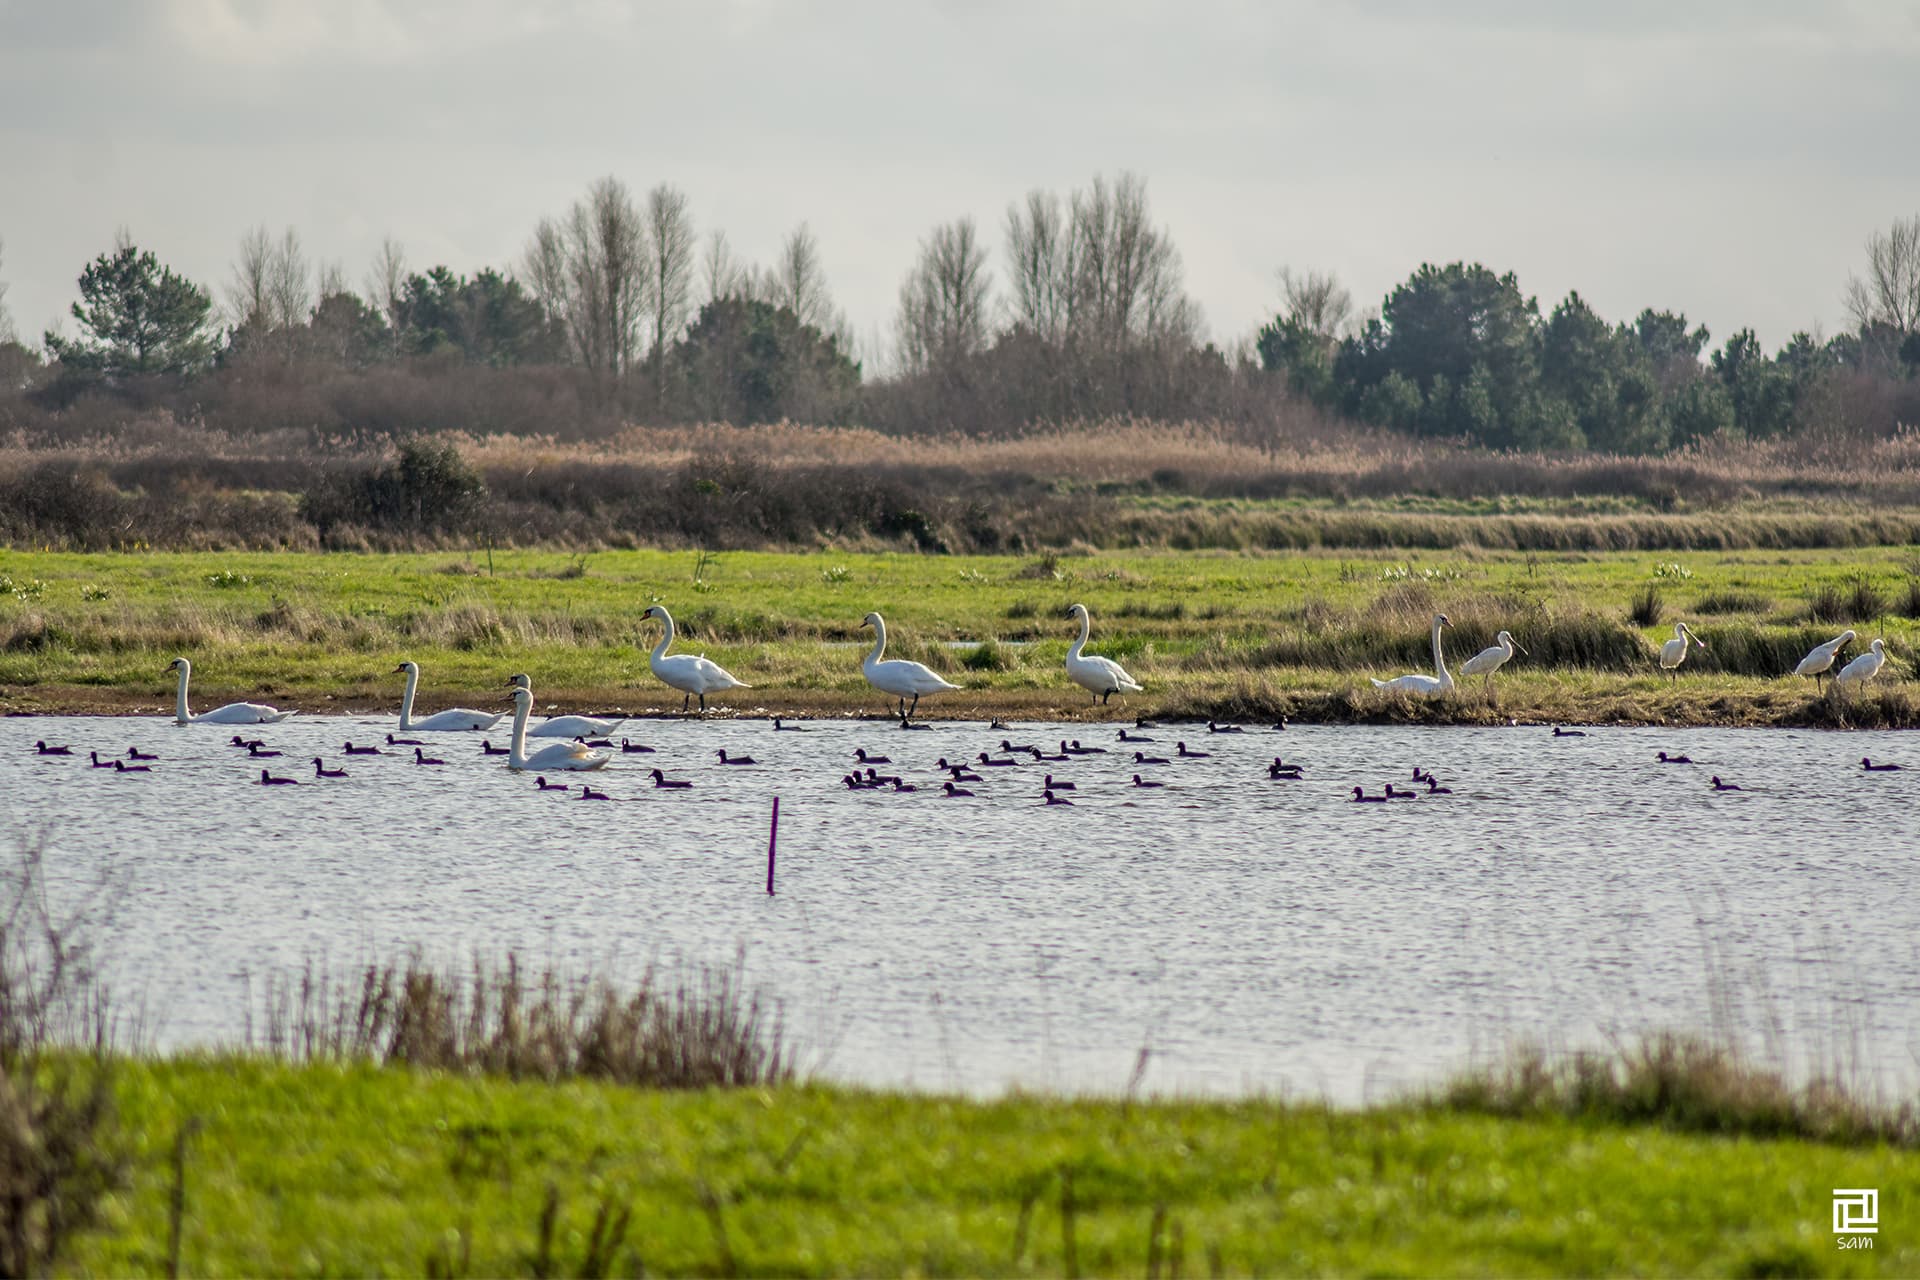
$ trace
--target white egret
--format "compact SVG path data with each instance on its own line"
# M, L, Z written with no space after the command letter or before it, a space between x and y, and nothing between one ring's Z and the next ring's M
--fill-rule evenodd
M1885 662L1884 639L1875 639L1870 643L1869 651L1858 656L1845 665L1834 677L1836 688L1844 688L1856 685L1862 685L1879 673Z
M581 715L566 715L549 718L529 729L529 736L572 738L604 735L624 721L624 717L600 718ZM516 673L509 678L509 686L531 689L530 677L524 673Z
M646 610L646 617L660 619L664 628L662 638L648 658L652 674L664 683L683 692L683 713L687 710L689 701L697 695L704 714L707 695L733 688L751 688L704 656L684 655L667 656L665 652L675 638L675 626L670 614L663 606L655 605Z
M1483 650L1462 664L1460 671L1461 676L1483 676L1485 693L1491 696L1490 677L1512 657L1515 651L1525 654L1525 650L1517 645L1509 631L1503 630L1497 633L1495 644Z
M168 670L178 672L176 699L176 724L183 725L198 723L217 724L239 724L276 723L295 715L296 711L281 711L269 705L240 702L228 704L196 716L191 714L188 707L188 690L192 667L190 661L182 656L171 661Z
M1374 687L1400 692L1437 696L1453 690L1454 682L1444 663L1441 635L1442 628L1452 624L1445 614L1435 614L1433 618L1431 640L1436 674L1431 676L1423 674L1410 674L1384 681L1372 677Z
M399 729L404 732L421 731L470 731L491 729L505 718L506 712L492 713L469 709L449 709L418 720L411 717L420 675L419 665L407 660L394 669L396 673L405 673L406 679L400 716Z
M1144 688L1116 662L1104 657L1083 655L1082 651L1090 636L1090 614L1084 605L1076 603L1069 608L1066 616L1070 619L1077 615L1081 624L1080 634L1067 653L1064 666L1070 679L1091 693L1095 702L1109 701L1113 693L1122 691L1139 692Z
M919 697L939 691L960 689L923 664L905 660L883 660L887 637L884 620L878 612L868 612L860 625L873 627L876 635L874 648L863 661L864 676L874 688L899 698L901 718L905 722L916 711ZM913 699L911 707L905 702L909 696Z
M1677 680L1677 668L1683 663L1691 646L1696 646L1704 651L1707 647L1690 629L1686 623L1680 622L1674 626L1674 638L1663 643L1659 655L1659 666Z
M526 755L527 723L533 700L532 690L527 687L516 687L511 695L514 705L512 733L510 739L507 767L515 771L566 771L597 770L605 767L612 759L608 753L591 749L578 742L558 742L547 745L531 756Z
M1795 666L1794 675L1814 677L1818 685L1820 676L1830 670L1839 651L1856 638L1856 632L1849 628L1832 640L1816 646Z

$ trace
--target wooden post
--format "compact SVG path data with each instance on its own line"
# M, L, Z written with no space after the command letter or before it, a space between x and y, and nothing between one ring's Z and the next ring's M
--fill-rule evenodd
M767 865L767 880L766 891L769 896L774 895L775 862L776 858L777 834L779 811L779 796L773 798Z

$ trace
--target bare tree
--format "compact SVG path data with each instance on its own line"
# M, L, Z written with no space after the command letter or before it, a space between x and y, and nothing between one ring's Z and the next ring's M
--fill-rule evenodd
M390 235L383 239L381 248L375 259L366 283L367 298L372 308L384 317L388 326L388 340L394 353L398 352L403 327L405 291L408 270L403 246Z
M1339 284L1334 274L1308 270L1301 273L1284 266L1277 270L1285 318L1330 343L1345 335L1354 317L1351 293Z
M646 242L648 250L646 296L651 314L652 341L650 359L656 371L660 370L667 344L678 337L690 310L697 238L687 207L687 196L664 183L649 192L646 216Z
M897 329L900 357L905 368L916 372L973 356L986 348L991 285L987 256L972 219L966 218L938 227L921 243L919 260L902 285Z
M726 233L716 228L708 237L708 246L702 260L701 272L706 303L738 296L746 290L745 277L747 273L734 257Z
M227 312L230 323L250 342L272 338L286 360L296 357L301 335L310 315L312 299L309 283L309 263L301 247L297 232L289 226L276 243L262 225L243 234L227 288Z
M309 317L312 297L309 284L310 265L301 247L296 231L289 226L285 231L271 258L267 287L271 322L276 330L289 330L304 324Z
M1905 220L1896 220L1886 232L1876 231L1867 240L1868 267L1866 279L1850 276L1843 298L1851 319L1862 333L1882 326L1904 334L1920 331L1920 214Z
M16 336L13 322L5 303L5 299L9 286L5 279L0 279L0 343L16 341ZM4 264L4 238L0 238L0 265Z
M648 253L645 223L626 186L614 177L600 179L559 220L542 220L523 260L523 273L550 316L562 320L576 359L597 375L616 379L631 367L639 349L646 290Z
M784 243L778 263L771 274L773 301L792 310L801 321L825 332L834 328L837 317L828 291L817 242L804 222L792 232Z
M1098 348L1114 353L1133 341L1172 338L1192 339L1198 324L1197 311L1182 291L1182 263L1168 233L1151 226L1144 179L1124 173L1111 186L1099 175L1088 192L1075 192L1070 202L1071 237L1077 259L1073 290L1075 321L1080 334L1091 338Z
M1047 341L1062 342L1068 329L1074 265L1072 248L1057 197L1047 191L1030 191L1024 206L1012 205L1007 214L1007 239L1012 311L1015 322Z
M270 280L274 255L274 247L266 227L262 225L243 233L227 288L227 313L230 324L238 330L252 325L271 326Z
M317 272L317 295L320 300L349 292L347 284L344 266L336 260L322 263Z

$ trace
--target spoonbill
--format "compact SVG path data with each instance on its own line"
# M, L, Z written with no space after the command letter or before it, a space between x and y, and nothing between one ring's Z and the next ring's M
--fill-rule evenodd
M1690 629L1686 623L1680 622L1674 626L1674 637L1663 644L1659 654L1659 666L1670 674L1671 678L1677 680L1677 669L1687 656L1690 646L1696 646L1704 651L1707 647Z
M1372 678L1374 687L1399 692L1436 696L1452 691L1454 682L1444 663L1441 636L1442 628L1452 625L1447 616L1442 613L1433 615L1431 639L1436 674L1431 676L1417 673L1405 675L1386 681Z
M1794 675L1814 677L1818 686L1820 676L1830 670L1839 651L1856 638L1856 631L1847 629L1834 639L1814 647L1794 668Z
M1066 617L1071 619L1077 616L1080 622L1080 634L1067 653L1064 665L1070 680L1089 691L1096 703L1108 701L1114 692L1140 692L1144 688L1116 662L1106 657L1083 655L1082 651L1090 636L1090 615L1083 603L1070 605Z
M1879 673L1886 660L1883 640L1877 638L1871 642L1869 650L1849 662L1834 676L1835 688L1844 688L1863 684Z
M867 613L862 621L862 627L872 627L875 632L874 648L863 661L863 671L868 682L876 689L895 696L899 701L901 720L906 722L916 710L919 696L945 690L955 690L961 687L947 681L924 664L900 659L883 660L887 636L883 617L876 611ZM910 708L907 703L909 696L913 700Z
M652 673L664 683L683 692L683 714L687 711L690 700L697 696L704 715L707 695L734 688L751 688L717 664L702 656L684 654L669 656L665 653L675 637L675 627L672 617L662 605L652 605L644 616L660 620L664 627L662 638L650 654L649 663Z
M1524 655L1526 651L1517 644L1508 630L1502 630L1497 634L1495 644L1479 652L1462 664L1460 671L1461 676L1483 676L1483 689L1491 699L1491 676L1512 657L1516 650Z

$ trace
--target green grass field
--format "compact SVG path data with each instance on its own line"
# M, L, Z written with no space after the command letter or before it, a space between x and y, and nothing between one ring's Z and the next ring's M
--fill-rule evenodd
M0 697L10 709L112 710L170 703L165 664L178 653L195 660L197 703L259 695L313 709L398 705L397 661L421 662L425 707L491 696L513 670L530 671L544 702L638 709L679 705L645 667L657 630L641 616L653 602L672 608L690 647L723 663L755 687L723 701L739 711L879 711L859 672L862 614L878 608L889 620L892 654L927 661L969 689L922 705L927 714L1078 715L1088 703L1059 667L1073 631L1061 615L1077 599L1094 611L1094 651L1121 659L1148 688L1127 705L1136 713L1503 719L1831 724L1806 681L1780 679L1804 650L1847 625L1886 639L1894 657L1864 722L1905 723L1913 711L1904 689L1920 611L1920 560L1907 548L1846 550L1635 553L1112 552L1041 559L890 554L610 551L580 557L548 552L401 554L0 552ZM1437 609L1450 614L1449 654L1455 665L1508 627L1529 652L1502 673L1498 708L1471 689L1436 707L1388 705L1366 679L1427 668L1427 618ZM1709 641L1672 685L1653 668L1653 651L1684 618ZM1637 595L1658 594L1660 622L1630 617Z
M70 1269L90 1274L160 1274L166 1267L173 1145L184 1122L198 1120L187 1158L181 1270L194 1275L586 1274L749 1275L1672 1274L1750 1275L1911 1274L1920 1269L1920 1152L1678 1134L1657 1128L1494 1118L1410 1105L1347 1113L1314 1105L1010 1098L988 1102L807 1087L668 1093L589 1083L519 1083L361 1066L283 1066L254 1060L178 1059L123 1064L119 1095L133 1143L132 1185L110 1203L102 1230L81 1239ZM1878 1187L1883 1225L1871 1251L1840 1251L1830 1230L1833 1187ZM585 1266L601 1205L632 1213L618 1247ZM543 1267L539 1224L552 1187L558 1204Z

